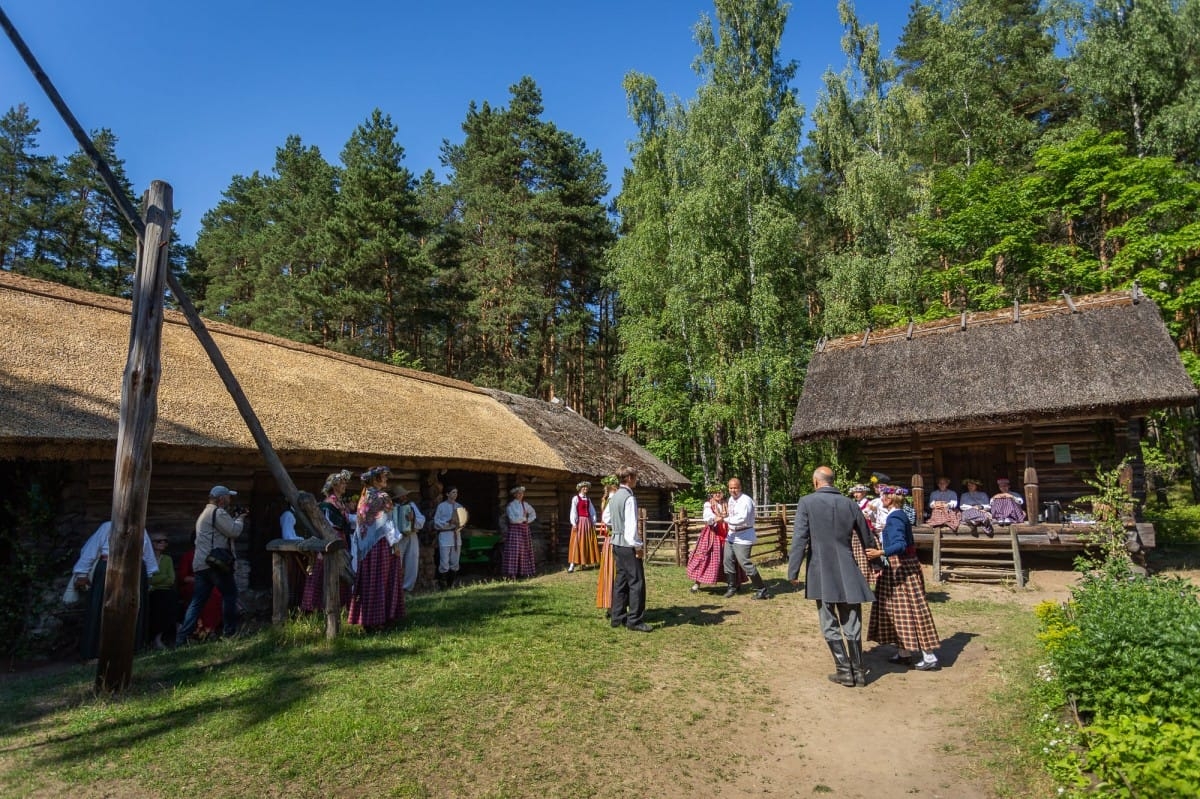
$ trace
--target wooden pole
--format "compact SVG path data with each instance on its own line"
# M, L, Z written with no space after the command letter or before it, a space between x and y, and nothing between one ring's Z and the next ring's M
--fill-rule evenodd
M122 384L122 396L116 449L108 567L101 620L96 689L102 692L121 691L130 684L136 639L146 509L151 473L151 455L157 416L157 392L161 374L161 341L164 275L168 270L167 254L173 213L171 186L161 181L153 181L144 199L146 217L136 265L128 357Z

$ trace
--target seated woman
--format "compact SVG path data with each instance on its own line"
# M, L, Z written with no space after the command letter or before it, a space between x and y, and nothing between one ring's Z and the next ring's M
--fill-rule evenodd
M959 498L959 508L961 512L961 522L970 526L972 535L978 535L978 531L982 529L988 537L993 535L992 521L990 513L991 507L989 498L985 493L979 490L981 485L980 480L973 478L966 478L963 483L967 489Z
M1023 509L1024 499L1020 494L1009 490L1010 482L1007 477L997 477L998 493L991 498L991 515L994 523L1003 525L1024 523L1026 515Z
M926 524L932 527L945 526L951 532L956 532L960 522L960 515L958 511L958 495L953 491L949 489L950 479L944 475L937 478L937 484L938 488L930 493L929 504L930 513L926 520Z

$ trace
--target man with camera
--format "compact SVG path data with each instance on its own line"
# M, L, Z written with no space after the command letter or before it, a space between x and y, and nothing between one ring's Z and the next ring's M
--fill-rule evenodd
M241 536L248 511L241 507L229 509L237 492L220 485L213 487L209 494L208 503L198 518L195 526L196 536L193 564L195 581L194 592L176 639L176 646L184 645L195 629L202 611L214 587L221 590L223 609L223 632L229 637L237 632L237 588L233 573L235 560L234 540Z

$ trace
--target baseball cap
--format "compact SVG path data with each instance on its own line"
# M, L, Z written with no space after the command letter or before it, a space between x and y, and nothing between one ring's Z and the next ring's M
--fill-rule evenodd
M236 496L237 492L229 489L225 486L217 485L212 488L210 492L210 497Z

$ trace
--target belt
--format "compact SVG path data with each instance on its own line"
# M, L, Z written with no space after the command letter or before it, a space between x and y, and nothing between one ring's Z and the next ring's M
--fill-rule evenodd
M745 526L747 527L734 528L729 531L734 533L747 531L755 528L752 526Z

